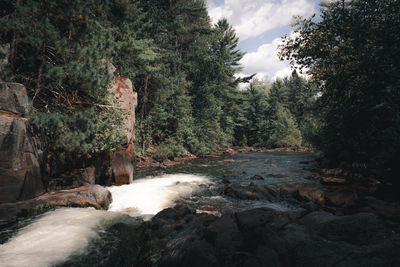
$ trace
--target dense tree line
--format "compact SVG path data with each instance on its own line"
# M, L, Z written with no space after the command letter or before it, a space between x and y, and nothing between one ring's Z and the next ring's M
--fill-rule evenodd
M32 0L1 0L0 26L2 43L11 45L10 61L14 80L26 85L34 105L30 122L51 150L75 153L92 153L116 148L124 137L123 123L124 115L108 92L112 77L109 68L111 62L116 67L118 75L130 78L139 97L139 104L137 108L136 153L165 158L187 153L204 154L234 145L265 146L270 147L316 145L334 162L356 162L385 175L393 174L399 165L400 152L399 36L396 30L399 24L400 4L397 0L369 1L361 0L328 2L323 6L320 20L297 18L297 37L285 39L281 57L292 61L294 66L307 69L312 81L307 81L295 72L289 77L272 83L267 80L234 77L240 70L239 60L245 55L237 49L238 39L229 23L224 19L212 26L204 0L154 0L150 1L114 0L90 0L60 1ZM238 83L251 81L248 88L239 91Z
M322 94L319 100L320 111L322 115L322 124L317 144L332 162L355 162L359 165L374 171L381 176L396 178L399 170L400 162L400 80L399 72L400 38L398 31L400 20L400 1L394 0L358 0L346 1L342 0L328 2L321 8L322 14L321 19L317 20L310 18L298 18L296 25L298 36L294 38L287 38L286 43L282 50L282 58L290 59L300 67L307 68L316 83L318 83Z
M313 85L293 71L292 76L282 79L278 79L271 84L268 80L261 80L253 79L248 89L241 92L242 101L241 105L242 115L241 120L236 135L236 142L241 145L268 147L275 147L312 146L319 125L316 112L316 103L318 95L318 88Z
M87 1L1 0L2 10L0 21L3 42L11 45L11 65L15 80L26 85L35 106L30 121L50 151L77 153L92 153L116 148L124 137L122 124L124 115L108 92L112 77L109 68L111 63L116 67L118 75L130 78L139 97L139 104L137 108L136 142L137 152L158 157L171 157L188 152L202 154L229 147L233 144L281 146L302 144L298 120L299 116L286 99L280 99L280 90L293 92L282 88L294 85L286 80L271 88L260 88L256 81L252 82L249 90L241 91L237 89L239 83L248 81L252 77L238 78L234 76L240 69L239 62L244 54L237 49L238 39L226 19L222 19L212 26L203 0L163 0L141 1L117 0ZM297 76L292 79L303 84L303 80ZM275 122L282 119L282 124Z

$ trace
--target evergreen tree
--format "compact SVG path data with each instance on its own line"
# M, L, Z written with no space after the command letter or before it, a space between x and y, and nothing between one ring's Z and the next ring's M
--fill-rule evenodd
M307 67L322 90L322 95L319 100L323 109L319 112L324 114L324 127L322 128L319 146L333 162L345 161L363 163L377 171L381 174L391 176L399 165L400 152L399 127L400 101L398 71L399 73L399 42L398 27L400 20L400 8L399 1L393 0L377 1L354 0L350 1L335 1L327 3L323 6L321 19L317 20L297 18L297 32L301 35L294 39L286 38L286 44L282 49L282 57L289 59L303 67Z
M108 68L108 63L117 47L117 43L114 37L114 28L109 19L111 6L109 1L47 1L27 0L25 1L10 1L12 6L11 13L0 18L0 25L3 30L2 41L11 43L12 50L11 61L16 80L26 85L36 110L32 121L38 129L42 130L42 137L47 136L44 140L49 144L46 146L73 152L85 153L114 148L124 138L124 133L121 127L123 120L123 115L108 92L112 77ZM96 126L90 126L92 121L96 121ZM109 129L103 133L101 129Z

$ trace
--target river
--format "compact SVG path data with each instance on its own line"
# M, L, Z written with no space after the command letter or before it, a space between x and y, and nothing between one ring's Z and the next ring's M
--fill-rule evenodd
M291 205L287 203L273 203L265 201L235 200L221 194L220 189L222 181L227 182L245 184L252 182L258 184L265 184L275 187L285 184L294 183L306 183L310 181L304 179L316 165L311 152L290 152L254 153L228 155L219 157L195 159L189 162L165 169L142 169L137 172L134 182L128 185L108 187L113 197L113 201L108 211L102 211L91 208L59 208L20 222L18 226L3 231L13 231L11 237L0 246L0 265L5 267L24 266L36 267L43 266L100 266L110 261L110 257L114 257L111 251L116 248L115 244L120 237L110 230L112 226L122 222L137 227L160 211L177 203L184 203L194 208L199 212L205 212L217 215L227 212L265 206L280 210L292 209ZM256 175L263 177L263 179L250 179Z

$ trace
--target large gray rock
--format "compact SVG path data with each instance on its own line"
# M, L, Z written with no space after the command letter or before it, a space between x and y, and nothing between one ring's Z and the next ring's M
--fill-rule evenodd
M400 260L398 256L400 252L400 236L390 228L378 217L374 214L370 213L359 213L351 215L341 216L336 216L327 212L313 212L308 214L299 220L285 227L281 235L287 240L293 253L292 256L298 266L399 266Z
M26 88L22 84L16 83L0 83L0 110L17 114L27 114L30 110L32 108L32 104L28 96Z
M41 171L38 156L33 140L28 134L26 126L27 119L22 115L28 113L31 107L31 103L27 95L27 91L23 85L15 83L0 83L0 203L7 202L30 199L44 193L44 188L41 175Z
M392 229L399 229L386 224L377 214L370 213L359 213L343 216L339 216L326 212L321 211L309 212L301 208L283 212L264 207L228 214L218 217L206 214L196 214L194 210L183 205L178 206L164 210L157 214L149 224L144 226L145 249L150 252L138 256L146 262L145 266L285 266L400 266L400 235Z

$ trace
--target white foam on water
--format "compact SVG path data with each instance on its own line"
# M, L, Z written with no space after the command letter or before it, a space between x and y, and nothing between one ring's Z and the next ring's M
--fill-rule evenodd
M171 174L161 176L136 180L131 184L127 185L108 187L109 191L112 193L113 201L108 210L127 213L132 216L144 215L149 214L153 215L166 208L172 206L175 201L180 197L187 197L194 191L198 189L200 184L208 184L212 182L207 177L198 175L186 174Z
M137 180L128 185L108 187L114 199L108 211L100 211L93 208L62 208L45 213L31 224L23 228L5 244L0 245L0 267L41 267L50 266L65 261L70 255L84 253L89 242L98 236L97 231L99 227L116 218L122 213L126 213L132 216L147 215L153 215L165 208L171 206L181 196L188 196L203 183L211 183L206 177L186 174L175 174Z
M56 210L48 212L31 224L23 228L5 244L0 245L0 266L9 267L25 267L23 266L36 267L51 266L56 263L62 261L75 252L82 252L88 244L91 239L97 237L96 228L105 220L115 216L115 214L97 210L90 208L61 208Z

